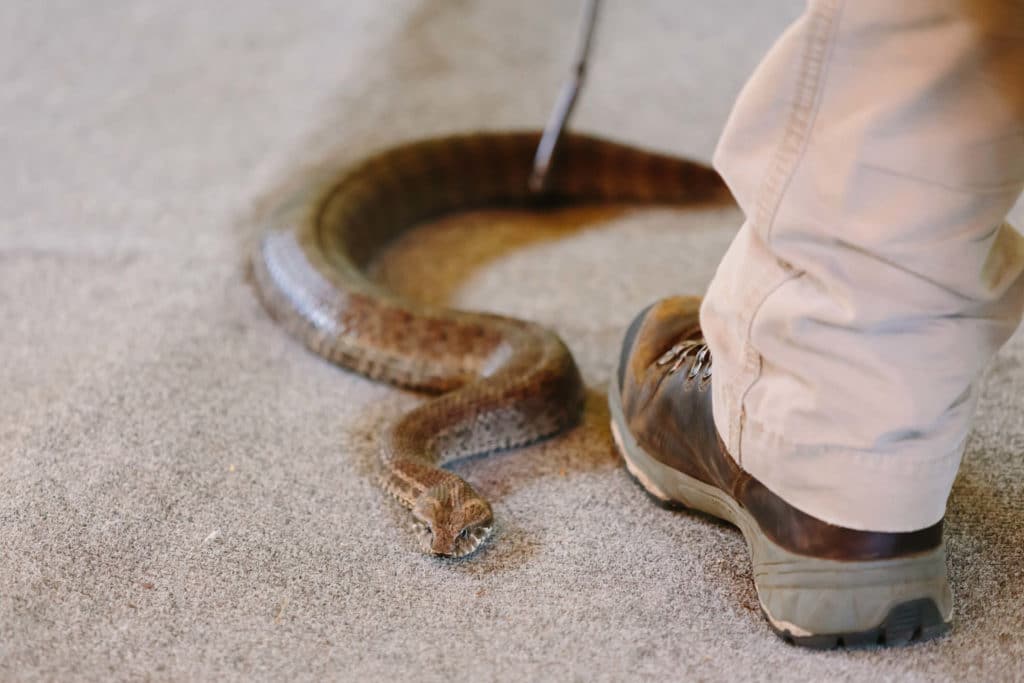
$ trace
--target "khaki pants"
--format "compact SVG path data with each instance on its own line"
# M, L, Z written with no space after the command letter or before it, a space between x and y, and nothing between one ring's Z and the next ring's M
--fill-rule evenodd
M714 360L714 416L720 434L741 466L791 504L825 521L856 529L893 532L920 529L941 519L964 449L976 401L978 378L986 363L1017 328L1024 306L1024 238L1003 222L1024 186L1024 0L811 0L805 13L774 45L738 98L714 160L747 218L719 267L703 304L701 320Z

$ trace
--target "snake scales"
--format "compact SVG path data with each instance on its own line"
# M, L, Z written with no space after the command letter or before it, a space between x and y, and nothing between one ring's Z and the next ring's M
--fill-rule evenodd
M524 445L571 427L580 419L585 388L568 348L553 332L531 322L496 315L430 307L403 300L372 281L364 272L369 263L396 236L421 221L460 210L494 206L535 208L546 205L602 202L673 203L719 199L727 192L717 173L705 166L588 136L567 134L560 144L544 194L532 193L527 183L540 133L480 133L428 140L389 149L341 171L327 188L309 193L283 206L253 257L253 274L261 300L273 317L317 355L368 377L436 395L395 421L383 439L384 488L410 509L423 551L437 555L464 556L476 550L491 533L493 519L490 505L463 479L442 467L456 458Z

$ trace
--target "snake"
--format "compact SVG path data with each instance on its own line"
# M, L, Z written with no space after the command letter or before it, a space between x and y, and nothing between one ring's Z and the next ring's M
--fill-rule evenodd
M708 166L683 158L649 151L596 136L568 133L561 141L542 192L527 182L542 131L493 131L429 138L388 147L327 175L326 181L301 191L272 212L250 262L258 297L273 319L310 350L330 362L371 379L427 394L427 398L385 428L380 446L382 488L408 509L420 551L434 556L465 557L480 548L492 533L495 518L490 503L447 465L460 459L524 446L566 431L581 420L585 393L584 381L569 349L554 331L534 322L486 312L466 311L414 302L386 289L368 271L387 245L414 226L455 212L494 207L539 211L554 207L601 203L662 205L714 201L729 195L719 175Z

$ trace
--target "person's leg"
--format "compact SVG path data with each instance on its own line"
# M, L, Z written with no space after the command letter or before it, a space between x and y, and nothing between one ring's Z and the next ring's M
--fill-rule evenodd
M812 0L807 11L773 48L743 91L723 136L715 160L747 218L720 266L706 299L674 297L657 302L637 316L626 332L608 397L614 439L629 471L650 494L664 502L694 508L733 522L748 540L759 599L772 628L806 647L906 642L943 633L953 613L942 535L945 503L963 451L981 368L1017 326L1024 303L1024 239L1002 222L1024 183L1024 4L949 0Z
M713 414L721 438L739 465L794 507L828 523L859 530L907 533L939 522L962 455L976 398L976 382L983 367L1018 325L1024 305L1024 238L1002 222L1024 185L1024 3L968 0L811 0L806 12L774 46L740 95L714 159L747 218L719 268L701 308L700 323L714 359Z

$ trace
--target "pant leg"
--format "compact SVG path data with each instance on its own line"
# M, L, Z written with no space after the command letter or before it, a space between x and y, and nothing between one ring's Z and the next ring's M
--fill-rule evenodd
M856 529L894 532L920 529L940 520L964 449L983 367L1016 329L1024 307L1024 238L1002 222L1024 186L1024 2L951 0L810 0L806 12L774 45L740 95L715 153L715 164L735 194L746 219L712 281L701 311L702 326L714 358L714 415L719 432L740 465L791 504L825 521Z

